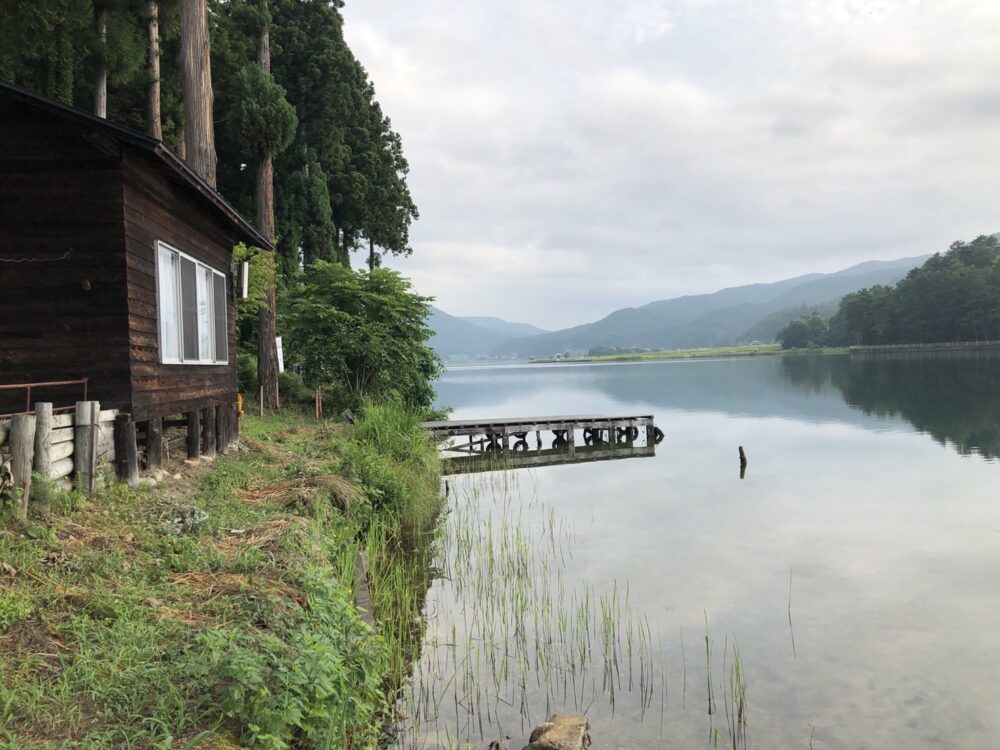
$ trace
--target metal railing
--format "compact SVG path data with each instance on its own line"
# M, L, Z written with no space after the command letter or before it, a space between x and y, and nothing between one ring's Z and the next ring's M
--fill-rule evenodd
M23 411L0 413L0 418L24 414L32 414L32 390L34 389L63 386L82 385L83 389L81 401L87 401L88 387L88 377L76 380L53 381L0 385L0 391L16 390L25 389L25 407ZM54 408L53 413L69 412L75 409L75 405L69 406Z

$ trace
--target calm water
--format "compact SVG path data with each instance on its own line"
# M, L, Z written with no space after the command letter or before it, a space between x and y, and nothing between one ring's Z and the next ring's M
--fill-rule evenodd
M655 457L452 478L452 509L441 550L442 576L429 591L427 640L408 711L419 716L404 745L442 748L457 740L478 747L502 733L514 736L513 748L548 711L587 709L596 747L726 747L732 744L725 710L734 641L738 643L748 706L745 747L781 748L984 748L1000 746L1000 464L1000 358L981 357L866 361L844 357L774 358L630 364L503 367L449 370L439 385L439 402L454 407L453 418L611 412L653 413L666 436ZM523 592L508 583L523 562L536 583L530 593L547 601L522 624L492 626L517 609ZM600 646L602 601L616 611L619 663L612 671L613 702ZM545 639L574 641L573 612L598 610L578 657ZM745 479L740 480L737 451L742 444L750 460ZM625 661L642 665L629 691ZM535 642L520 655L511 640ZM636 627L650 635L638 650ZM711 675L714 711L708 714ZM512 666L498 672L496 657ZM494 558L511 567L492 569Z

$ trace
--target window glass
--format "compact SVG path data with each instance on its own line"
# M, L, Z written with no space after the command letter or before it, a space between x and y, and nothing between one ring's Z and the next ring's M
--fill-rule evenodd
M177 295L177 256L166 248L160 247L158 253L158 288L161 360L178 360L180 356Z
M199 359L203 361L212 361L214 357L213 332L212 281L212 271L207 267L199 266L197 277L197 303L199 346Z
M219 362L225 362L228 357L228 332L226 322L227 302L225 277L221 274L214 274L214 288L213 292L214 314L215 359Z
M194 261L180 256L181 288L182 328L183 340L183 359L195 361L199 359L198 315L197 304L197 266Z
M225 363L228 358L228 341L226 279L223 274L164 244L159 244L157 251L157 269L159 326L161 347L160 360L169 363Z

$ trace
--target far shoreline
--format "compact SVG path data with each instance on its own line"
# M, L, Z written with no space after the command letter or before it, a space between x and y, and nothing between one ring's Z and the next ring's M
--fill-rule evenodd
M824 347L793 349L782 349L780 344L764 344L726 347L711 347L603 355L567 357L563 358L548 357L529 360L527 364L567 364L621 362L636 362L693 359L705 359L766 356L837 355L850 353L847 347Z

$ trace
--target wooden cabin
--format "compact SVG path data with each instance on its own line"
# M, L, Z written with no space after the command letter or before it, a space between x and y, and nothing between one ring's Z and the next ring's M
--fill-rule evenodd
M271 245L212 188L160 141L0 81L0 414L23 411L24 389L3 386L85 380L86 398L82 398L83 383L35 387L34 400L54 401L58 407L89 399L100 401L102 408L116 409L141 423L178 415L200 415L220 407L231 412L238 394L232 250L239 241L269 249Z

